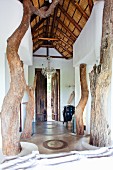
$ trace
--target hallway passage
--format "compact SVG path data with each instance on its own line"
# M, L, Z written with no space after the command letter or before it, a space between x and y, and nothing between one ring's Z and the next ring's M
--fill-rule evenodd
M80 143L83 141L88 142L89 140L89 136L87 135L82 136L78 136L75 134L74 134L71 132L72 130L67 129L66 124L61 123L63 122L53 121L48 121L46 122L41 122L33 123L33 134L31 138L29 139L23 140L21 141L29 142L33 143L37 145L39 150L39 153L44 154L46 153L47 154L63 152L68 152L74 150L76 150L77 147L80 147Z

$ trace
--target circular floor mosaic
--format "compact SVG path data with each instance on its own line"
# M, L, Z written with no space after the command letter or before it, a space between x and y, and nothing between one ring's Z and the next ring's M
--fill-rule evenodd
M43 145L45 148L54 150L66 148L68 146L67 142L66 142L62 140L58 140L54 139L55 140L48 140L43 143Z
M47 124L46 128L49 129L56 128L56 125L48 124Z

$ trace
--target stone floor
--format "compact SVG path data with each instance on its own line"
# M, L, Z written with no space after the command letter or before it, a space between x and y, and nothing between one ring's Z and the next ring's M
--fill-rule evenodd
M72 133L72 130L69 130L66 126L66 125L61 122L51 121L47 122L41 122L33 123L33 134L31 138L29 139L23 140L21 141L29 142L33 143L37 145L39 150L39 153L46 154L56 153L63 152L67 152L75 150L78 150L76 149L79 145L80 148L80 144L83 140L84 141L88 143L89 139L89 137L88 135L80 136L75 135L77 134Z

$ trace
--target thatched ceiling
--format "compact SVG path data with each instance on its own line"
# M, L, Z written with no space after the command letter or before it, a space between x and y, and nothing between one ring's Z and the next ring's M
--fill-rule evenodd
M33 44L33 53L37 51L40 47L50 48L54 48L60 53L62 57L68 59L73 57L73 44L77 39L77 38L82 30L88 19L91 13L93 5L93 0L61 0L59 4L57 6L52 14L48 17L43 19L38 16L32 16L31 21L31 25ZM38 8L42 7L44 5L50 6L49 0L31 0L33 5Z

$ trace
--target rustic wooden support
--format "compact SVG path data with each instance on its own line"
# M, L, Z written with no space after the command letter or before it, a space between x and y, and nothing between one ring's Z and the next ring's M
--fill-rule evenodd
M83 14L84 18L86 18L87 21L89 17L87 14L81 7L78 3L79 2L74 1L76 0L71 0L71 3L76 6L76 8Z
M109 113L108 96L110 88L112 71L112 64L113 44L113 11L112 13L113 5L112 0L105 0L104 12L103 23L103 33L102 37L101 50L100 60L101 70L99 67L99 72L96 72L95 74L94 70L90 73L91 89L92 100L91 117L91 129L90 144L101 147L107 146L111 144L111 132L109 123L108 119Z
M88 99L88 95L89 93L87 84L86 71L86 64L80 64L80 75L81 91L81 98L77 106L76 107L75 111L76 123L76 129L77 135L82 135L84 134L84 130L83 117L83 112L86 105Z
M32 134L32 123L34 115L35 103L34 92L36 87L36 83L37 77L35 74L34 80L33 87L28 86L27 84L26 89L26 90L28 94L28 102L26 104L26 115L24 129L22 133L21 138L26 139L26 138L30 138Z
M24 12L22 20L19 26L12 35L8 38L7 43L7 58L10 70L11 80L10 87L8 92L4 99L2 107L1 116L1 124L2 140L3 148L2 146L3 154L6 155L17 155L21 150L20 142L19 125L19 107L26 87L26 81L25 83L23 64L20 60L20 58L18 54L18 51L21 41L29 27L31 15L34 14L38 15L42 18L47 18L45 17L49 16L56 6L58 4L59 0L54 0L52 3L49 8L45 7L38 9L33 6L30 0L23 0L23 6Z
M45 37L38 37L38 40L51 41L58 41L58 38L53 38L47 37L43 38Z

